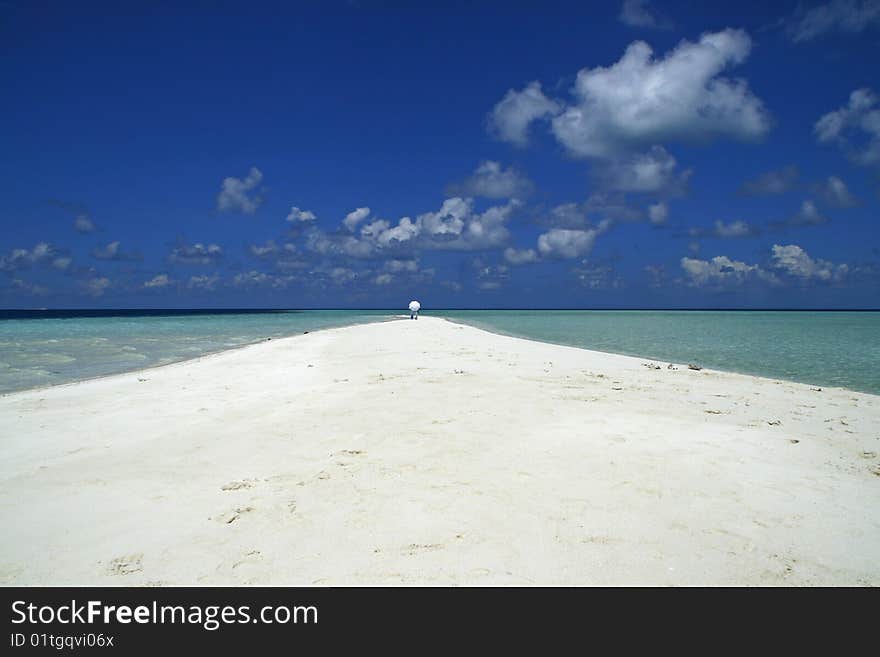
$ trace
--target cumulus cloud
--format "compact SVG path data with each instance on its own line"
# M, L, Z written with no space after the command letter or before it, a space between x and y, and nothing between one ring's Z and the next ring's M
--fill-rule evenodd
M409 272L414 272L418 271L418 261L414 259L390 259L385 262L383 266L386 271L394 273Z
M347 230L354 232L357 225L368 217L371 211L369 207L360 207L347 214L342 223Z
M752 237L760 234L760 228L741 220L737 220L725 223L723 220L716 220L711 228L707 229L698 227L692 228L688 231L691 237L704 238L716 238L723 239Z
M59 256L54 258L51 263L52 267L58 270L63 271L67 270L70 266L73 260L73 258L69 256Z
M740 284L750 280L760 281L774 285L782 285L788 283L802 284L809 281L821 283L840 282L847 274L850 268L844 264L835 264L824 260L811 258L804 249L797 245L783 245L773 244L770 260L764 267L758 264L750 264L732 259L726 256L717 256L709 260L703 260L685 257L681 259L680 264L687 277L688 284L695 287L734 284Z
M439 210L418 215L415 220L409 217L403 217L395 224L383 219L377 219L362 226L357 235L338 233L331 234L318 230L311 231L306 237L306 245L309 250L325 255L347 256L357 258L369 258L393 255L397 252L414 250L418 248L456 250L464 251L498 247L508 240L509 233L505 223L521 202L513 200L502 206L491 207L481 213L474 210L472 199L455 197L444 201Z
M494 248L502 245L510 238L506 223L515 210L521 205L515 198L504 205L491 207L481 213L475 212L470 199L453 198L445 201L438 212L422 214L417 217L417 223L421 228L427 244L434 248L462 250Z
M94 276L79 282L80 286L86 294L95 298L102 296L109 287L111 287L111 281L105 277Z
M20 248L16 248L9 251L6 255L0 256L0 271L11 272L22 269L26 269L34 265L46 263L54 260L58 253L58 249L47 242L39 242L32 249Z
M297 223L308 223L316 220L316 215L310 211L302 210L298 206L293 206L287 216L286 221L296 224Z
M200 242L191 245L184 243L178 243L171 251L168 257L168 261L175 264L194 265L210 265L215 263L222 258L223 252L222 248L216 244L204 244Z
M495 265L488 263L483 257L477 257L470 260L469 264L472 271L475 276L476 286L478 290L485 291L493 291L502 288L509 278L509 270L508 266L503 264Z
M581 203L564 203L550 210L548 214L540 218L539 223L549 226L551 228L588 228L587 213L587 209Z
M790 39L796 43L808 41L829 33L853 34L861 32L871 27L880 27L880 0L832 0L809 9L799 6L792 18L787 21L786 31Z
M560 108L560 104L544 95L539 81L533 81L521 91L510 89L502 99L495 106L489 116L488 123L490 131L497 139L520 146L525 146L528 141L528 128L533 121L556 114Z
M624 0L621 6L619 17L620 21L631 27L658 29L670 29L674 26L670 20L661 14L654 8L649 0Z
M861 88L852 92L847 105L822 116L813 127L818 142L835 144L844 150L855 163L867 166L880 165L880 102L876 94L868 88Z
M839 208L848 208L857 206L859 203L858 199L850 192L843 180L836 176L829 176L827 179L812 186L813 191L820 197L825 204Z
M689 284L694 287L732 283L738 284L748 279L751 275L763 273L758 265L750 265L741 261L737 261L725 256L717 256L709 260L703 260L685 257L681 258L680 264L685 273L689 278Z
M11 286L16 289L31 295L38 296L44 296L49 293L49 289L44 286L17 278L13 278L11 282Z
M374 284L379 285L386 285L390 284L393 280L393 276L389 273L381 273L376 276L373 280Z
M257 244L252 244L248 246L248 252L253 256L257 258L266 258L272 256L277 255L279 251L278 245L272 240L268 240L265 244L261 245Z
M219 276L215 275L192 275L187 283L187 289L200 290L214 290L219 282Z
M596 174L608 189L621 192L652 193L662 192L668 195L684 193L692 171L689 169L676 174L677 160L661 146L654 146L649 151L609 161L597 168Z
M764 136L770 128L770 120L762 102L750 91L745 80L721 77L724 71L743 62L751 50L751 40L743 30L728 30L704 34L697 43L683 41L662 59L656 59L650 46L642 40L632 43L619 61L608 67L586 68L579 71L572 93L575 98L556 113L546 104L542 112L528 115L528 121L519 121L515 138L524 133L530 121L552 115L551 130L560 143L574 156L607 158L670 141L704 142L723 137L741 140L756 140Z
M523 198L533 191L533 185L527 177L511 166L504 170L498 161L483 161L477 168L470 177L460 183L450 185L448 192L452 195L471 197L482 197L494 199Z
M785 223L790 226L820 225L828 222L829 220L826 216L822 215L813 201L808 199L803 202L798 212L787 219Z
M745 181L740 188L740 193L747 196L756 196L777 195L785 193L794 189L797 184L800 174L796 165L790 165L780 169L772 170L762 174L756 178L751 180Z
M589 215L601 220L624 221L637 221L643 219L643 213L639 208L629 205L626 201L624 197L614 194L600 193L596 193L591 195L583 205L584 211Z
M538 253L533 249L516 249L509 246L503 253L505 261L513 265L519 265L537 262L539 259Z
M226 177L222 182L221 190L217 197L217 210L221 212L233 212L237 211L246 214L253 214L262 203L264 198L258 193L254 193L263 176L260 170L252 166L248 174L245 178Z
M142 257L136 254L126 253L121 250L121 242L117 240L109 243L102 247L98 247L92 250L92 256L97 259L102 260L122 261L129 260L140 260Z
M344 267L335 267L329 270L329 276L332 282L337 285L343 285L357 280L359 276L358 272L350 268Z
M650 205L648 209L649 222L654 225L663 225L667 224L669 212L667 202L662 201L655 204Z
M799 245L778 245L774 244L772 248L772 266L790 275L803 280L813 279L821 281L839 281L847 274L849 267L845 264L836 265L827 261L810 257Z
M620 277L615 275L614 269L611 265L603 264L594 265L584 261L581 265L573 268L572 272L575 276L576 281L583 287L590 289L618 289L624 287L624 282Z
M92 233L96 231L97 227L88 215L83 214L76 216L73 222L73 226L76 231L82 233Z
M553 229L540 235L537 242L538 250L543 257L573 258L587 254L592 248L597 236L597 231L593 229L585 230L561 229Z
M173 282L167 274L159 274L149 280L144 282L143 287L149 289L157 289L164 288L172 284Z

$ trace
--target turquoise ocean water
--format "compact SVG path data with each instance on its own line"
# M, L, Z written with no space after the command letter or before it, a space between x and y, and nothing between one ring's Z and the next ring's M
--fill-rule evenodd
M694 362L705 367L880 394L880 312L681 311L501 311L427 310L424 314L445 317L494 332L579 347L681 363ZM401 311L383 310L317 310L218 314L148 311L112 316L87 316L76 311L56 311L51 318L34 318L39 312L0 311L0 393L72 381L177 361L265 339L338 326L388 319Z

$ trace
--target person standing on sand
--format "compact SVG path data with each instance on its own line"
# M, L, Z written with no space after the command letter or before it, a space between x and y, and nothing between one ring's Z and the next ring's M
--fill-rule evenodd
M414 300L409 303L409 308L411 315L411 319L418 320L418 315L420 308L420 302Z

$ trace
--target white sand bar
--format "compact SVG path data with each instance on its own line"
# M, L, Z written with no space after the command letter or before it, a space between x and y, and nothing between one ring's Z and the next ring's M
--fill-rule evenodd
M154 369L0 397L0 522L0 582L8 584L632 584L879 585L880 574L880 396L710 371L644 367L645 360L509 338L429 317L309 333Z

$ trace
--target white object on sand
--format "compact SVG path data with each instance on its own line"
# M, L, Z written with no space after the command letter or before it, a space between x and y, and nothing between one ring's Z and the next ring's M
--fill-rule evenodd
M414 300L409 303L409 310L413 313L417 313L420 309L420 302L416 300Z

